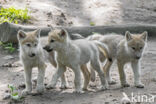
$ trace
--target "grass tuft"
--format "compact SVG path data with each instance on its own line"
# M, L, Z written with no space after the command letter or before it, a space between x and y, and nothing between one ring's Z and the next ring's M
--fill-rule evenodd
M0 11L0 23L6 22L18 24L19 22L22 23L23 23L27 22L30 18L30 16L28 14L28 9L27 8L23 9L16 9L13 7L9 7L11 8L1 8Z

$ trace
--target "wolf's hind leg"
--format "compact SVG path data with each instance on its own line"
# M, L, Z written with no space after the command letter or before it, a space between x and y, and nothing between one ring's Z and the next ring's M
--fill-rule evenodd
M81 68L84 78L84 83L83 90L87 90L87 87L89 83L90 79L90 71L89 73L88 69L86 65L82 65Z
M91 66L94 67L92 68L96 70L100 78L102 86L102 90L106 90L108 88L108 84L106 79L105 76L104 72L101 70L101 68L99 60L98 61L95 57L92 61L91 59Z
M75 88L75 92L78 93L82 93L81 82L82 78L81 80L81 70L80 66L75 65L77 66L75 66L74 64L72 68L75 74L75 80L74 78Z

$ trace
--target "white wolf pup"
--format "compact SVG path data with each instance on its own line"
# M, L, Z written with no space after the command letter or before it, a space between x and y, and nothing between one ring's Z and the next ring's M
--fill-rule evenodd
M38 72L37 85L36 90L38 93L42 93L44 90L44 80L46 65L44 62L44 55L42 46L40 44L40 29L30 32L25 32L21 30L18 31L17 37L19 42L20 50L20 59L22 62L24 67L25 77L25 81L26 87L24 91L23 89L22 95L26 95L31 93L32 89L32 80L31 82L32 74L32 68L34 67L38 67Z
M90 40L97 40L107 45L109 50L109 55L112 59L112 62L111 60L107 60L105 65L103 69L104 69L106 73L106 77L108 81L110 84L114 83L111 78L110 75L110 68L115 58L116 60L117 58L117 63L120 76L121 85L124 87L128 87L131 86L127 83L126 78L126 76L124 70L124 65L129 62L130 62L134 73L134 82L135 86L139 88L143 88L145 86L141 83L140 78L140 60L142 57L144 50L145 47L147 42L147 36L148 38L147 32L143 32L142 34L131 34L128 30L125 34L125 37L121 35L112 34L106 35L94 35L87 38ZM105 57L101 57L103 58ZM103 60L105 59L101 59ZM92 72L94 72L93 70ZM93 73L92 75L94 75ZM94 77L95 79L95 76Z
M43 48L50 52L54 49L57 53L57 58L56 56L57 62L57 71L54 75L50 83L47 87L49 88L53 88L55 86L58 79L58 78L62 76L66 69L66 67L69 67L74 71L75 75L75 79L74 81L76 90L74 91L80 93L82 92L81 83L81 70L84 71L83 73L85 74L85 72L87 69L86 65L89 61L90 62L92 67L97 71L100 77L102 85L102 89L106 89L107 87L107 82L105 79L104 73L101 69L99 59L99 50L97 44L101 47L102 47L104 51L108 54L107 47L99 42L94 42L88 41L84 39L72 40L69 38L68 33L66 30L62 29L55 29L49 33L48 38L48 44ZM85 85L83 86L85 86L90 82L88 82L89 80L87 76L89 75L89 73L85 75L84 75Z

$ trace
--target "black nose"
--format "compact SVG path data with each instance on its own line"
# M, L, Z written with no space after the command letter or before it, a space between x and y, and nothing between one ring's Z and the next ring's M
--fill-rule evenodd
M49 46L46 46L42 48L48 52L50 52L54 49L51 49Z
M137 55L136 59L140 59L139 55L138 57Z
M35 53L33 53L29 55L31 56L29 57L34 57L35 55Z

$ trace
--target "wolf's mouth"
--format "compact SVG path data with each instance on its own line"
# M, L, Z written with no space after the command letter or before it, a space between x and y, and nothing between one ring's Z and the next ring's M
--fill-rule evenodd
M48 52L50 52L54 50L48 46L46 46L42 48Z

